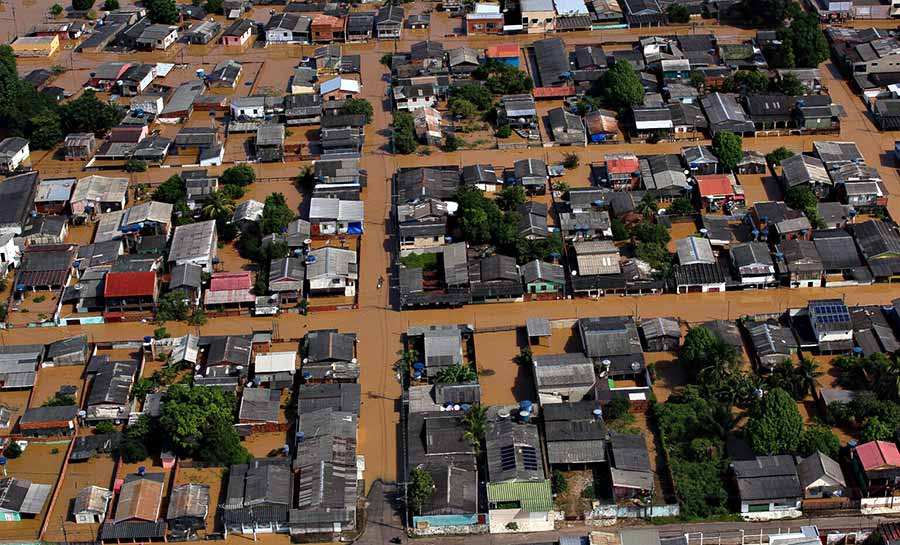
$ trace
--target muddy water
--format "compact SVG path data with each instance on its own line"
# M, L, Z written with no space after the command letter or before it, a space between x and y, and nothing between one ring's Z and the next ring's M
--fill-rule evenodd
M74 541L92 541L97 537L101 524L79 524L75 522L71 514L71 505L79 491L88 486L94 485L112 490L113 484L114 461L109 455L100 455L85 462L69 464L65 476L59 486L59 494L52 511L49 515L50 522L44 535L44 540L61 542L67 539Z

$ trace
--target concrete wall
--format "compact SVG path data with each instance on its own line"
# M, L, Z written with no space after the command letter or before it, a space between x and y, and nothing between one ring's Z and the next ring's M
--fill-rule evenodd
M490 533L542 532L543 531L550 531L554 529L554 519L553 512L545 513L530 513L517 509L492 509L489 513ZM515 530L506 527L511 523L515 523L517 527Z

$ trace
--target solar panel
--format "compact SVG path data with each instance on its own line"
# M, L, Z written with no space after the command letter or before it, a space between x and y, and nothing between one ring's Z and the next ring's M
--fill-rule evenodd
M526 446L521 449L522 452L524 468L527 470L534 471L538 470L537 454L534 448L529 446Z
M513 446L510 445L508 446L501 447L500 451L501 465L502 470L511 470L516 468L515 450Z

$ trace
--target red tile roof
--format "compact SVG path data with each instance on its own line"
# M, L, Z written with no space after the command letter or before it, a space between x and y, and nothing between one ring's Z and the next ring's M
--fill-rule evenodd
M518 45L512 44L505 44L503 45L497 45L488 47L486 52L488 58L502 58L519 57L519 49Z
M575 96L575 90L574 86L559 86L557 87L537 87L533 89L533 93L534 98L561 98Z
M106 275L104 293L104 297L127 297L150 296L154 295L157 277L155 272L111 272Z
M895 444L891 442L881 441L872 441L856 447L855 452L864 470L868 471L880 469L888 467L900 467L900 452Z
M700 195L704 197L708 196L733 195L734 191L732 186L731 179L725 175L707 175L696 177L698 184Z
M631 174L640 171L640 163L638 157L619 157L621 158L606 159L606 166L608 174Z
M219 272L212 275L210 285L210 291L218 291L241 290L250 289L252 286L251 276L249 272Z

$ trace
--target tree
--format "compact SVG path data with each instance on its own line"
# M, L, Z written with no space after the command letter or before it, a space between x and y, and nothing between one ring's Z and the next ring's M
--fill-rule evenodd
M225 192L221 191L213 191L209 194L202 211L204 216L208 219L216 219L227 216L233 213L235 208L233 200ZM240 187L238 186L225 186L228 187Z
M50 9L50 13L55 17L61 16L64 11L64 7L59 4L53 4Z
M830 57L830 50L817 16L810 13L798 12L788 27L779 30L779 37L782 41L782 48L787 46L793 54L795 59L795 66L801 68L815 68Z
M800 437L797 448L797 453L802 456L807 457L817 452L821 452L827 456L834 458L838 456L840 448L840 442L828 426L815 425L805 428Z
M448 152L455 152L461 147L465 145L465 141L456 135L451 133L446 135L443 143L441 147L443 151Z
M630 63L623 61L613 63L601 78L601 85L604 90L603 97L607 106L616 110L624 110L636 105L642 104L644 100L644 89L639 78Z
M757 26L762 26L773 27L782 24L787 14L788 6L793 1L789 0L744 0L741 6L744 15L747 20L751 21Z
M666 12L669 23L682 24L690 22L690 12L684 5L675 3L670 5Z
M725 168L729 171L733 171L737 166L743 157L742 142L742 137L729 131L718 131L713 138L713 151Z
M658 203L651 193L646 193L635 206L635 211L646 219L652 218L658 212Z
M156 435L155 427L149 416L145 415L141 415L135 423L128 426L124 432L118 448L120 456L125 463L134 463L142 461L150 456L151 447L155 446L153 439Z
M578 167L580 162L580 157L575 153L567 153L564 157L562 164L564 168L569 170L574 169Z
M693 204L689 198L685 197L679 197L674 199L666 209L668 214L675 215L689 215L695 213L695 209Z
M533 79L524 71L496 59L489 59L475 70L472 75L473 79L484 81L486 87L490 93L497 95L530 93L534 86Z
M238 185L230 184L221 186L219 190L225 197L234 201L243 197L245 193L244 187Z
M29 140L32 148L37 149L49 149L55 146L63 137L59 116L51 110L42 110L37 114L29 118L28 127L26 134L30 134Z
M186 189L184 180L177 174L170 177L157 187L151 198L155 201L173 204L186 200Z
M159 421L163 437L167 437L178 454L182 456L193 457L219 465L237 464L246 462L249 458L249 454L240 444L240 440L233 426L236 404L234 396L216 388L204 387L192 387L182 384L175 384L168 387L167 396Z
M147 9L147 15L153 23L171 25L176 24L179 19L179 14L175 0L146 0L145 5Z
M860 438L862 442L879 441L893 441L896 432L896 428L891 426L877 417L871 417L866 420L860 431Z
M505 211L514 210L526 201L526 194L523 187L516 185L511 186L507 186L499 192L495 200L500 209Z
M464 440L469 441L477 455L479 452L480 454L482 442L487 430L487 425L486 408L480 404L473 404L463 417L463 422L466 428L463 436Z
M794 152L782 146L767 154L766 157L767 163L773 167L778 166L786 159L794 156Z
M159 297L156 313L156 319L161 322L168 321L182 321L187 318L189 309L187 304L184 299L182 294L178 292L168 292Z
M116 10L120 8L119 0L105 0L104 5L104 10L107 11L112 11Z
M74 10L81 11L86 11L92 8L94 4L94 0L73 0L72 5Z
M219 181L221 185L234 185L244 187L254 182L256 178L255 172L251 166L247 164L239 164L226 169L220 176Z
M205 315L205 311L201 308L196 308L191 314L188 319L188 324L192 326L202 326L206 324L208 320Z
M496 135L498 138L505 139L511 137L512 133L512 128L508 125L501 125L497 130Z
M475 118L478 114L478 109L476 105L470 101L463 98L451 97L448 103L449 111L455 118L462 119L470 119Z
M697 378L705 373L710 374L707 370L720 368L724 369L726 374L735 370L740 362L740 356L735 349L726 343L710 330L704 327L693 327L687 332L682 346L679 352L678 361L692 377Z
M281 233L288 225L294 217L294 212L287 206L284 194L277 192L267 196L265 200L263 212L260 222L260 231L263 236L274 233Z
M129 158L125 164L125 170L128 172L144 172L147 170L148 166L147 162L139 159Z
M224 0L207 0L205 7L206 11L211 14L224 14Z
M641 222L632 229L631 233L634 238L641 242L658 244L664 246L670 242L671 236L668 230L665 226L659 224L647 222Z
M704 87L706 82L706 78L703 72L696 70L692 70L689 75L689 82L691 86L698 90Z
M7 447L3 451L3 455L7 458L11 459L15 459L21 456L22 452L22 448L17 441L10 441Z
M611 219L611 228L614 241L623 241L628 240L632 237L630 233L623 222L617 218Z
M766 393L750 410L750 416L744 429L744 435L750 446L755 452L761 455L786 454L796 452L803 427L803 420L793 398L784 389L776 388Z
M371 123L374 115L374 110L372 104L367 100L363 98L348 98L344 103L341 109L342 113L354 115L364 115L366 124Z
M554 469L552 474L551 483L552 492L556 494L565 493L568 489L568 483L566 477L564 473L558 469Z
M483 86L475 83L470 83L453 88L452 95L449 102L451 109L454 101L464 100L470 103L477 108L478 111L484 111L490 108L492 104L491 92Z
M807 357L802 357L798 363L794 367L794 375L792 383L794 390L795 397L802 400L808 396L814 396L819 384L818 379L825 374L820 369L818 363Z
M721 91L725 92L740 93L760 93L767 92L772 84L769 77L761 72L755 71L742 70L736 72L725 79L721 87Z
M116 433L116 426L110 422L104 421L97 424L94 428L93 432L96 434L107 434Z
M452 384L477 381L477 375L473 365L461 363L463 364L455 364L441 369L434 380L439 383L450 383Z
M169 338L171 338L171 334L167 330L165 327L160 327L153 330L153 335L154 339L159 340Z
M655 271L662 272L664 276L668 276L671 265L672 256L664 245L657 243L653 243L639 242L635 248L635 257L649 264Z
M412 470L410 482L408 490L408 496L411 510L415 513L421 513L422 507L428 503L434 495L435 487L432 476L427 470L417 467Z
M393 54L391 53L386 53L380 58L379 62L383 65L390 68L392 64Z
M777 83L778 88L784 95L797 96L805 95L808 91L808 90L794 73L785 73Z
M416 140L412 115L408 112L394 112L392 125L393 137L393 148L395 152L403 154L410 154L414 152L418 145Z

